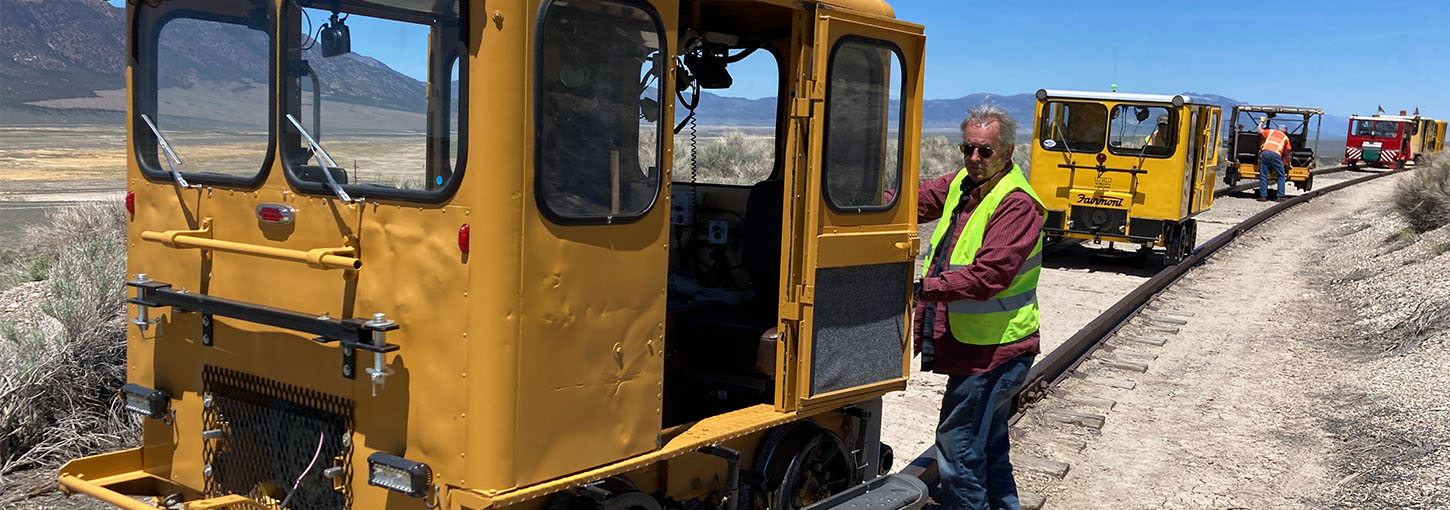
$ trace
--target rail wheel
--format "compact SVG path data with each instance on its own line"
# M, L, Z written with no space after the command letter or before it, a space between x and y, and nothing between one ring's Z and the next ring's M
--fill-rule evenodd
M1302 191L1307 192L1311 191L1312 189L1314 179L1314 175L1312 173L1305 178L1300 188Z
M1230 169L1225 172L1224 176L1224 180L1225 184L1231 187L1236 186L1240 179L1238 171L1235 169Z
M757 459L755 472L762 476L761 487L752 492L755 497L755 507L771 510L799 509L822 500L858 484L856 463L843 442L836 434L810 423L798 422L781 428L764 443Z
M1171 226L1166 236L1165 244L1164 264L1170 266L1175 265L1182 261L1183 257L1183 242L1184 224L1181 223Z
M1183 227L1185 231L1182 237L1183 239L1182 245L1183 249L1183 254L1179 260L1185 259L1195 251L1197 246L1196 237L1196 219L1190 219L1184 223Z

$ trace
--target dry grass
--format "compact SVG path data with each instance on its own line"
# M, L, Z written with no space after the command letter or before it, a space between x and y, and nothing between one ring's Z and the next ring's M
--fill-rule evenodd
M49 335L37 327L25 328L11 322L0 326L0 340L6 343L4 359L0 359L0 469L0 478L23 468L52 467L68 459L134 443L138 436L137 422L122 410L115 391L125 382L124 280L126 275L124 234L125 212L119 203L97 203L57 209L45 223L26 229L31 252L10 259L10 267L22 261L46 260L44 291L38 307L43 319L60 325Z
M1394 201L1396 209L1417 233L1423 233L1450 224L1450 153L1441 152L1432 155L1416 168L1410 177L1401 181L1395 192Z

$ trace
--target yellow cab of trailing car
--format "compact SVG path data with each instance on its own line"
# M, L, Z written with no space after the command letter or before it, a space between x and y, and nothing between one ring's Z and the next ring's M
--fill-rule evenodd
M1287 133L1291 147L1291 158L1284 162L1287 172L1286 181L1293 183L1300 191L1311 191L1313 184L1312 170L1317 166L1315 155L1323 113L1321 109L1284 106L1238 105L1231 109L1228 138L1224 141L1228 163L1223 180L1230 186L1236 186L1240 179L1255 180L1259 178L1258 158L1264 137L1258 130L1260 125ZM1310 120L1315 120L1313 144L1309 143Z
M800 508L868 497L894 508L916 508L926 500L920 480L888 472L893 454L880 441L880 396L906 387L912 270L919 245L915 213L925 36L880 0L508 0L491 2L387 0L164 0L127 4L129 272L126 409L143 417L140 447L73 460L58 474L62 487L127 509L256 507L301 509L668 508ZM757 50L777 64L775 166L753 185L711 185L689 181L692 168L675 168L675 137L708 89L729 85L734 62ZM234 97L235 114L265 116L260 130L227 129L230 152L199 149L187 91L173 86L170 52L196 34L217 51L255 52L254 86L217 88L210 95ZM353 41L390 34L416 34L420 80L398 85L418 93L410 111L382 110L404 130L371 124L364 70L379 63L348 53ZM715 258L712 280L693 262Z
M1184 258L1196 245L1196 222L1191 217L1212 206L1220 108L1185 95L1170 95L1052 90L1038 90L1028 179L1048 209L1044 233L1050 238L1070 238L1138 244L1147 249L1157 246L1166 248L1165 261L1171 265Z

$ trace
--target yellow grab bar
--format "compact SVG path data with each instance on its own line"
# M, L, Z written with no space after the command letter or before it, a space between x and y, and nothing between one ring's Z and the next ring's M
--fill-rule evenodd
M141 235L142 239L163 244L171 248L184 249L195 248L300 262L322 269L345 269L356 270L361 268L361 260L356 257L356 248L349 246L330 248L319 248L305 251L264 246L239 242L212 239L211 218L204 218L201 223L201 229L193 230L143 231Z
M162 510L158 506L147 504L128 496L70 474L63 474L58 477L59 484L69 491L80 493L127 510Z

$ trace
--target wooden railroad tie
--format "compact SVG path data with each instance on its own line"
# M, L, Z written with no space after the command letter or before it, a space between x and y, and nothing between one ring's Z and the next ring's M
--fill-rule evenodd
M1080 395L1054 388L1048 391L1050 396L1063 400L1070 403L1110 410L1116 405L1116 401L1111 399Z
M1010 461L1015 469L1017 468L1040 473L1059 479L1063 478L1067 474L1070 469L1070 465L1062 462L1018 453L1011 455Z
M1105 416L1101 415L1060 411L1046 411L1042 414L1044 418L1055 422L1083 426L1096 430L1100 430L1105 425Z
M1178 326L1186 325L1189 321L1181 319L1168 317L1150 316L1144 316L1145 320L1155 323L1166 324Z
M1045 504L1045 497L1031 492L1026 492L1019 490L1018 497L1019 501L1019 505L1022 510L1040 510Z
M1130 390L1135 388L1136 384L1134 381L1092 376L1075 370L1068 373L1069 376L1094 384L1116 388Z
M1118 337L1125 341L1156 346L1162 346L1167 343L1167 339L1128 336Z
M1112 358L1098 355L1097 353L1093 353L1092 358L1107 367L1121 370L1142 373L1146 372L1149 367L1146 363Z
M1121 348L1114 344L1105 343L1099 346L1099 351L1109 352L1115 356L1146 360L1150 361L1158 358L1158 354L1139 352Z

